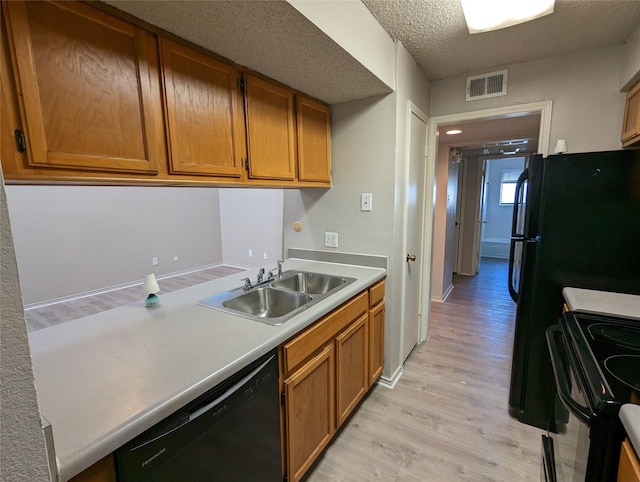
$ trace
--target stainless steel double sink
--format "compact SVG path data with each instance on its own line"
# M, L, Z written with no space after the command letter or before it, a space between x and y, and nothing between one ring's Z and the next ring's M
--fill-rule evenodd
M283 273L282 278L277 278L270 280L248 290L242 287L215 295L200 301L199 304L218 310L272 325L280 325L303 310L330 296L353 282L357 279L303 271L290 270Z

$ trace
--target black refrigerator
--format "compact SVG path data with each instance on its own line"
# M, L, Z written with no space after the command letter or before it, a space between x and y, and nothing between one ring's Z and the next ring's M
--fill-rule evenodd
M640 294L640 149L602 152L555 155L545 157L534 155L517 182L513 217L509 267L509 291L517 305L509 400L510 413L520 421L547 430L556 431L550 415L556 403L554 378L545 337L546 328L556 323L562 312L564 286L636 294Z

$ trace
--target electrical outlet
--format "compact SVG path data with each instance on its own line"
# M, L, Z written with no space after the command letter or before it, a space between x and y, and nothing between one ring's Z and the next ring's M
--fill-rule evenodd
M265 251L263 254L263 259L266 260L267 258L267 254Z
M157 266L158 264L158 258L156 257L152 257L152 264L153 266Z
M325 247L330 247L337 248L338 246L338 233L332 232L325 232Z
M361 196L361 211L372 211L372 193L362 193Z
M248 253L248 255L250 258L253 257L253 254L252 250L249 250Z

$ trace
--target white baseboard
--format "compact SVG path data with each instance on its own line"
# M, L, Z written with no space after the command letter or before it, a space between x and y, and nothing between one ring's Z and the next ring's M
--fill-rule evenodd
M502 259L508 259L509 255L510 245L510 239L494 238L485 238L482 241L481 257L486 257Z
M435 302L444 303L449 295L452 291L454 288L454 286L452 282L447 288L442 296L443 297L433 296L431 300Z
M401 365L390 378L383 376L380 377L377 384L385 388L389 389L393 389L401 377L403 372L403 368Z

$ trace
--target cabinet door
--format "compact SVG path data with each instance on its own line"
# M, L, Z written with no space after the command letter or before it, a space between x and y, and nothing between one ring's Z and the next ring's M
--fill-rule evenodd
M259 179L272 179L293 180L295 176L296 155L295 150L295 132L293 110L293 95L291 91L251 75L246 75L246 113L248 154L249 158L249 177Z
M231 176L240 177L245 142L238 82L239 75L236 68L162 37L161 42L162 68L164 87L164 98L167 121L167 134L169 146L170 167L171 173Z
M337 411L337 426L340 427L365 394L369 386L368 377L368 316L365 314L354 322L342 333L336 339L336 370L337 374L336 387Z
M298 175L300 181L324 182L329 183L331 179L330 124L330 114L329 107L301 96L297 96L297 117Z
M638 82L627 94L621 139L624 147L632 145L640 140L640 82Z
M640 482L640 462L628 438L622 443L617 480L619 482Z
M369 311L369 364L369 386L373 385L383 371L384 355L384 320L385 306L383 301Z
M162 141L152 128L154 112L160 115L161 110L150 89L149 50L146 46L147 34L141 29L79 2L34 2L12 1L3 3L3 12L7 17L18 87L22 104L29 162L32 167L58 167L127 172L156 173Z
M298 370L283 383L286 397L287 464L287 473L291 482L297 482L304 474L329 442L335 431L335 365L333 344L329 344L316 356Z

